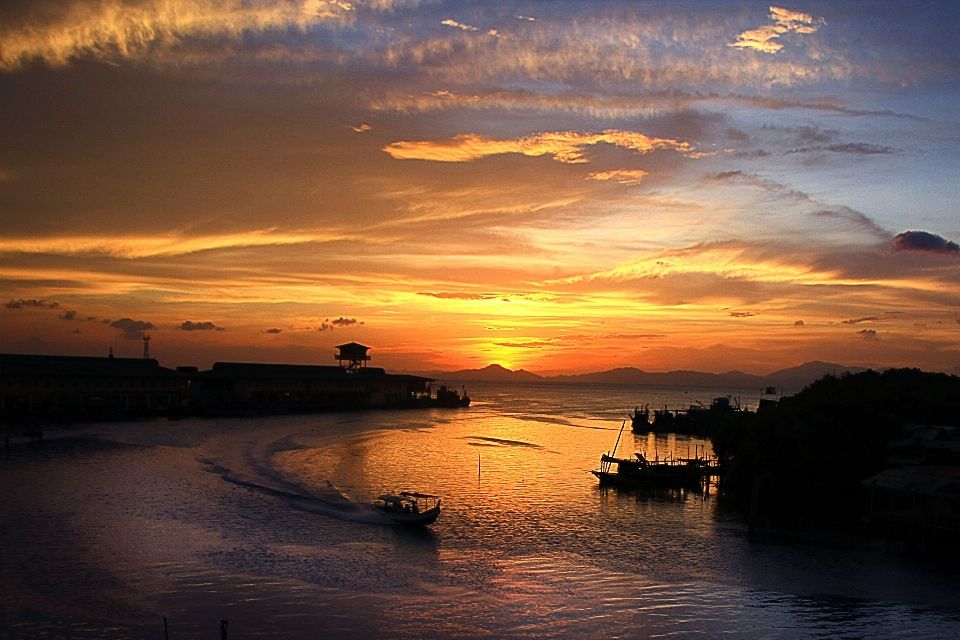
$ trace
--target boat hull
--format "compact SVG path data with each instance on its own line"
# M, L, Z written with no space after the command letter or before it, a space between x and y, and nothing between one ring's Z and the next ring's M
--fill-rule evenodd
M440 514L440 507L439 505L421 513L404 513L390 512L380 509L394 524L413 526L428 525L434 523L438 518Z
M696 486L702 483L706 474L699 470L679 468L670 469L655 469L649 468L640 473L622 473L594 470L590 471L598 478L601 485L608 486L635 487L639 486L656 487L687 487Z

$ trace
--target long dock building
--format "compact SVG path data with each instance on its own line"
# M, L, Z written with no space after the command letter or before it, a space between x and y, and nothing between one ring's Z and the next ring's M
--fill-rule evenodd
M430 403L432 379L418 376L390 374L381 368L367 367L369 347L353 343L337 346L336 365L311 365L217 362L207 371L189 365L171 369L160 366L156 359L0 354L0 421L11 422L39 419L82 420L162 415L238 415L354 409L426 406Z

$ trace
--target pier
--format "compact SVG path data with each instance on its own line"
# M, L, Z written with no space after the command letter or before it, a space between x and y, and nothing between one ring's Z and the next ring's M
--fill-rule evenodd
M350 343L336 347L339 365L318 365L217 362L207 371L194 366L162 367L154 358L88 357L0 354L0 422L19 423L122 419L155 416L227 416L302 413L356 409L467 406L470 399L457 397L455 403L445 386L434 398L433 379L419 376L387 373L383 368L367 367L369 346Z

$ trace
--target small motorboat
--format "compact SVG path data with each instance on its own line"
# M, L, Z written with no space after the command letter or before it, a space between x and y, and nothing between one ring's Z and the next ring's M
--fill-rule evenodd
M379 496L375 507L389 518L396 524L413 525L428 525L434 523L440 514L441 499L435 495L404 491L397 494L387 494Z

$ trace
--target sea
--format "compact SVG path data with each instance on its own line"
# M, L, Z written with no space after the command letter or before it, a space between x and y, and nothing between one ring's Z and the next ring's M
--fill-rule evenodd
M8 453L0 452L0 638L219 638L382 638L960 638L960 571L957 564L924 554L892 552L877 544L844 546L823 542L749 538L743 515L725 504L714 485L698 490L647 493L600 488L593 474L602 453L644 453L649 459L710 453L710 442L682 436L632 433L626 416L637 406L682 408L731 394L747 407L757 405L759 390L567 384L477 382L466 387L474 402L466 409L424 409L213 419L151 420L83 425L47 431L42 443L15 438ZM442 496L442 515L431 527L409 528L392 525L370 505L380 494L409 489Z

